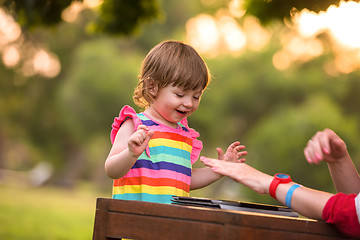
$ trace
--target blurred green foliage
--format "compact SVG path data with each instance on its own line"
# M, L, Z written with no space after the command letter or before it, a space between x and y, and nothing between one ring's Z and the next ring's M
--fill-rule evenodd
M128 35L133 33L137 30L140 25L151 21L159 17L160 13L160 8L158 0L137 0L133 1L123 0L107 0L102 3L100 7L99 16L93 24L92 26L96 32L103 32L111 34L119 34Z
M57 24L61 21L61 12L71 4L72 0L46 0L48 1L40 0L4 0L1 5L6 8L16 17L16 21L23 27L29 29L33 29L34 27L45 26L51 26Z
M105 0L99 7L95 21L92 21L89 28L93 31L105 33L126 35L134 33L142 24L150 22L161 17L163 8L159 0L134 0L130 1L124 0ZM52 26L61 22L61 13L66 8L74 1L82 2L83 0L2 0L0 3L10 11L16 18L16 19L24 28L31 29L41 26ZM265 1L263 0L245 0L243 6L247 13L256 17L263 23L266 24L276 20L290 19L291 15L294 10L300 11L306 8L316 12L324 11L331 5L335 5L339 4L340 0L317 0L319 1L303 0L290 1L282 0ZM223 1L212 1L208 6L208 11L214 11L225 4ZM187 6L184 2L183 6Z
M309 165L304 158L303 150L309 140L316 132L325 128L330 128L337 132L346 142L356 165L359 166L359 150L356 146L359 142L359 114L354 107L360 103L355 96L349 102L349 95L356 89L358 72L352 73L346 76L332 77L327 75L321 69L321 65L328 55L284 72L279 72L274 69L270 57L273 50L269 49L262 53L249 53L245 56L238 58L226 58L208 61L211 70L215 78L204 94L200 108L191 118L191 122L196 124L195 129L199 129L202 139L206 142L203 153L216 158L215 147L220 146L224 149L234 140L238 140L247 146L247 163L271 175L281 171L290 174L294 180L307 186L326 191L335 192L326 164L316 165ZM259 195L242 186L238 186L237 197L243 199L276 204L277 202L269 197ZM225 180L222 184L218 185L216 190L209 189L205 194L211 194L221 198L228 197L224 191L217 191L228 186L230 181ZM199 195L205 196L200 190Z
M128 35L134 33L143 24L151 21L159 17L161 12L159 2L158 0L134 0L130 1L124 0L105 0L100 6L98 10L95 10L98 16L88 24L90 30L102 33ZM70 6L74 2L82 2L82 0L10 0L0 1L1 5L11 12L17 22L25 29L32 30L42 26L53 26L60 23L62 20L61 15L63 10Z
M95 20L97 16L92 11L83 11L75 23L61 23L51 30L39 28L32 32L33 39L47 43L50 50L59 56L62 67L61 73L53 79L46 79L39 76L25 77L16 68L8 69L0 64L0 167L15 170L29 170L38 163L44 161L52 163L55 167L55 174L50 182L70 187L83 180L94 182L107 190L111 189L111 180L105 176L103 165L110 148L110 132L113 119L125 104L133 105L131 97L136 84L142 60L150 49L162 40L169 39L185 40L185 20L212 9L205 9L197 2L187 1L162 1L164 16L163 22L155 22L145 25L142 32L127 38L112 37L108 35L89 35L86 30L88 22ZM206 60L214 78L205 92L199 109L189 119L190 126L197 130L204 145L203 155L217 158L216 147L226 148L231 142L238 140L245 144L249 153L247 159L248 163L270 174L277 172L288 172L294 180L307 186L334 192L326 165L310 166L305 160L302 152L308 140L316 131L331 127L345 140L357 166L359 166L359 148L360 141L358 124L360 120L359 71L347 75L329 76L322 69L324 63L330 56L325 55L304 64L295 66L283 72L277 71L272 64L272 56L278 50L279 34L283 31L276 31L268 47L260 52L247 52L239 57L224 56ZM268 201L238 185L231 185L232 197L239 200ZM208 187L208 197L228 197L222 190L230 186L225 178L222 183Z

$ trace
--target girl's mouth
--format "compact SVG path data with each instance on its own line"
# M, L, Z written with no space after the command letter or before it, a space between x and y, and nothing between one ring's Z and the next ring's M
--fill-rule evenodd
M188 112L185 111L175 110L182 115L184 115Z

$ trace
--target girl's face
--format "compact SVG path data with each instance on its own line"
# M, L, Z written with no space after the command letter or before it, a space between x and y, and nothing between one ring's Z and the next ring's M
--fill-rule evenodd
M183 119L189 116L198 109L200 101L203 91L204 90L200 88L195 90L191 90L185 91L179 87L175 87L170 85L160 89L154 101L150 105L148 109L147 108L145 112L159 122L172 127L177 127L177 122L179 122Z

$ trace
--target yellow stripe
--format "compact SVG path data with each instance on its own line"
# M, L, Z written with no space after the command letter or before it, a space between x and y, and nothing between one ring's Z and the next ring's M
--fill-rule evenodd
M184 142L172 140L170 139L164 139L160 138L158 139L154 139L150 140L149 145L150 149L152 147L161 146L163 145L171 147L185 150L189 152L193 151L192 150L192 146Z
M164 186L156 187L145 185L124 185L126 186L113 187L113 194L135 193L146 193L156 195L164 194L171 195L182 196L186 196L189 194L185 191L174 187Z

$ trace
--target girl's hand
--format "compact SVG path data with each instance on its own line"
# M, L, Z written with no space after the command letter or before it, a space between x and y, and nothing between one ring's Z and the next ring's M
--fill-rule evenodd
M153 135L154 133L155 132L151 130L149 131L148 127L144 125L139 125L139 126L136 132L133 133L130 137L128 143L128 148L130 153L136 158L141 155L142 152L144 152L147 146L149 141Z
M333 163L338 161L347 155L347 148L344 142L336 133L329 129L325 129L324 131L320 131L316 133L308 143L304 150L305 157L310 164L314 163L318 165L321 161L325 161L328 163Z
M217 148L218 155L218 159L221 160L232 162L236 162L240 163L245 162L245 158L242 157L247 155L247 151L242 151L246 148L245 147L244 145L240 145L240 141L236 141L229 146L225 154L223 154L223 150L221 148Z

